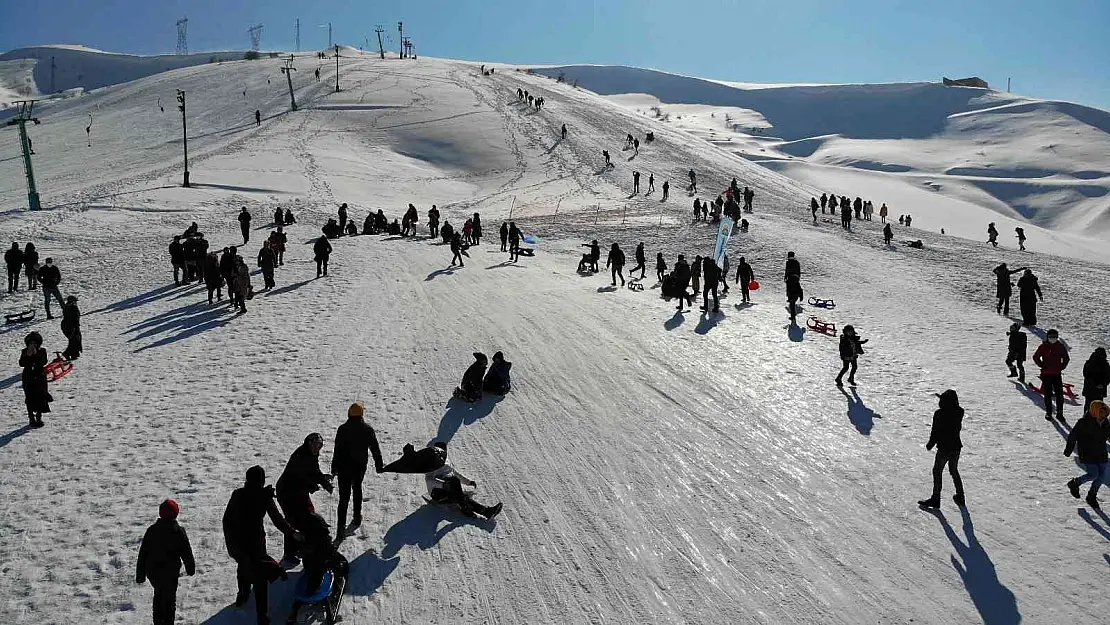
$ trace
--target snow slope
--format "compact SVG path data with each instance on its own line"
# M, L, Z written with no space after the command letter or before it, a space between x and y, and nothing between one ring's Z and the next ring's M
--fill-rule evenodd
M261 463L275 481L288 455L311 430L330 438L351 400L362 399L389 457L407 443L449 438L454 463L479 483L479 497L506 503L495 525L423 505L419 476L368 476L363 526L340 547L353 565L345 622L632 623L1037 623L1094 620L1110 606L1097 580L1109 562L1110 518L1075 505L1062 484L1079 470L1060 455L1062 430L1043 421L1035 400L1002 377L1006 325L992 310L990 268L1001 261L1035 266L1046 293L1042 324L1060 327L1073 352L1073 369L1110 336L1110 320L1088 303L1107 300L1109 269L1103 264L1048 254L1020 254L914 229L897 234L925 241L925 250L881 246L875 222L847 234L827 222L809 226L799 207L813 190L670 125L610 104L599 96L505 67L485 79L473 64L422 58L419 62L344 60L336 95L334 65L300 61L295 79L301 111L288 113L276 64L265 61L179 69L44 107L34 133L45 211L24 213L12 131L0 132L0 232L13 241L33 240L62 267L64 291L81 297L86 350L74 373L50 388L56 400L44 430L25 429L16 366L0 384L6 434L0 435L0 609L12 623L146 623L151 591L132 582L137 543L163 497L177 498L198 559L198 575L182 581L178 610L183 623L253 623L252 607L234 610L234 565L224 552L219 516L247 467ZM690 199L678 190L690 166L704 189L719 190L734 176L758 191L751 232L735 239L730 254L747 256L764 285L749 308L725 298L720 318L676 314L646 279L644 292L610 288L607 278L574 273L583 240L645 242L650 256L706 253L714 231L688 221ZM236 319L194 287L173 287L165 251L169 238L196 219L215 248L240 243L235 215L241 205L252 210L255 227L244 250L249 265L275 206L291 206L298 217L276 290L250 300L250 312ZM314 280L310 244L339 202L349 202L356 220L379 208L396 218L410 201L423 213L435 202L454 225L480 210L488 237L460 269L447 269L448 251L422 238L358 237L337 240L329 278ZM836 339L786 327L779 273L787 249L799 251L808 295L837 298L838 309L820 313L871 338L855 392L835 390ZM940 515L920 512L912 501L927 494L932 456L923 450L936 391L957 388L968 411L962 467L971 508L962 516L946 499ZM514 391L502 399L463 407L446 401L475 350L503 350L514 365ZM177 113L154 104L176 88L189 93L193 189L181 189ZM510 212L527 233L541 237L536 256L509 264L490 237ZM56 325L41 318L29 326L0 328L0 351L14 361L25 331L34 327L54 350L63 341ZM672 200L628 195L632 167L674 183ZM292 580L271 590L272 619L285 619ZM658 136L636 154L619 151L625 131ZM515 103L518 86L548 99L540 112ZM334 522L335 496L316 494L317 509ZM28 302L23 292L0 296L6 311ZM93 148L86 147L82 123L93 113ZM601 168L602 148L614 153L615 169ZM270 531L270 552L280 553L280 537Z
M1052 231L1096 236L1110 232L1110 113L1072 103L1037 100L983 89L945 86L938 83L756 86L712 81L635 68L604 66L542 67L535 72L565 79L587 88L648 115L655 106L670 122L808 184L827 185L829 175L822 167L865 170L867 175L846 174L848 180L867 180L857 189L831 189L852 196L889 188L890 194L873 197L877 204L896 197L895 214L911 213L920 226L936 231L942 228L969 238L978 238L989 221L1001 221L1000 225L1029 223ZM911 189L930 191L929 199L901 202L917 195ZM969 215L967 204L981 207ZM974 221L974 233L966 229Z

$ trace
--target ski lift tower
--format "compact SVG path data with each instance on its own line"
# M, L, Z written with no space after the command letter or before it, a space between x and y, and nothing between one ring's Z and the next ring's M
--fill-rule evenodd
M41 206L35 183L31 157L31 143L27 135L25 126L28 121L36 125L41 123L39 119L32 116L33 106L36 100L16 101L18 111L14 118L8 121L6 125L18 127L28 190L28 202L30 210L40 210Z
M298 109L291 80L291 71L297 71L295 67L293 67L293 55L291 54L289 59L284 66L280 67L280 71L286 75L288 84L291 101L291 107L293 111L297 111Z

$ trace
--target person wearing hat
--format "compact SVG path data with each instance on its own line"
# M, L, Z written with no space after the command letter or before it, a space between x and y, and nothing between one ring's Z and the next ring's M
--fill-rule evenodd
M337 428L332 459L331 472L338 480L339 496L337 515L337 535L341 537L345 527L349 502L353 493L354 503L351 527L358 527L362 521L361 513L363 500L362 484L367 468L368 460L372 456L376 473L382 473L383 461L375 430L364 421L365 405L360 401L355 401L348 409L347 420Z
M189 576L195 575L195 562L187 534L177 521L180 509L176 501L167 498L159 507L159 519L147 529L140 546L136 567L136 583L143 584L148 578L154 590L153 605L153 625L173 625L175 621L177 588L182 565Z
M1010 371L1008 377L1012 378L1017 376L1019 383L1025 383L1025 378L1024 361L1026 360L1027 352L1027 336L1022 330L1022 325L1016 322L1011 325L1007 335L1009 336L1006 363Z
M440 467L425 474L425 479L429 499L436 503L458 505L463 514L469 516L480 515L489 520L493 519L501 510L503 505L499 502L493 506L487 507L475 501L472 493L463 489L464 484L473 488L477 488L477 483L458 472L446 459L447 449L447 443L437 441L430 445L442 451L444 458L444 464Z
M460 386L455 390L454 397L459 398L471 403L476 401L481 398L483 381L487 366L487 357L482 353L476 351L473 355L476 360L468 368L464 374Z
M1108 457L1106 445L1110 434L1110 405L1101 400L1093 400L1090 405L1089 411L1075 424L1068 437L1064 452L1065 456L1071 456L1072 452L1078 449L1079 463L1083 465L1086 472L1083 476L1070 480L1067 484L1072 497L1080 498L1079 486L1089 481L1091 485L1085 500L1093 508L1100 509L1097 493L1105 476Z
M68 340L68 344L62 355L66 360L74 360L78 358L83 350L80 323L81 314L77 305L78 297L71 295L66 298L63 308L62 320L60 326L62 333Z
M238 589L234 605L241 608L248 601L253 587L256 607L257 624L264 625L268 624L268 585L279 578L284 579L288 576L278 563L267 553L266 534L263 524L264 517L269 516L274 526L287 536L298 539L296 531L279 512L275 499L274 487L265 485L266 476L263 467L255 465L247 470L244 486L234 490L227 504L222 520L223 532L228 553L237 563L236 574Z
M47 315L47 319L53 319L50 308L51 296L55 297L59 305L64 305L64 300L58 288L61 281L61 277L59 269L53 263L53 258L45 258L45 265L38 270L38 280L42 287L45 308Z
M319 466L319 455L324 445L322 436L315 432L308 435L302 444L292 454L276 484L277 499L286 518L293 527L299 530L303 519L306 515L315 511L310 495L322 487L330 493L334 490L330 475L323 474ZM287 535L285 542L285 551L282 564L289 563L285 568L291 568L299 563L296 541Z
M43 347L43 339L39 333L32 331L25 338L25 347L20 353L19 364L23 369L21 379L22 385L25 395L25 401L31 427L43 427L42 414L50 412L50 403L53 399L48 390L48 385L45 372L45 366L47 362L47 354Z
M950 389L938 395L939 407L934 413L930 436L926 446L927 450L937 449L932 471L933 481L933 490L930 498L917 502L924 508L938 508L942 484L942 475L946 464L950 473L956 491L952 499L960 508L965 506L963 483L958 471L958 463L962 448L960 435L964 410L960 407L956 391Z
M1041 368L1042 392L1045 406L1046 420L1052 420L1052 404L1055 397L1057 418L1062 424L1065 420L1063 414L1063 393L1062 372L1068 366L1070 359L1067 348L1059 342L1059 335L1057 329L1049 329L1046 334L1046 339L1035 352L1032 359L1035 364Z
M513 364L505 360L502 351L497 351L492 358L492 363L487 372L483 381L483 390L499 395L505 395L511 388L511 382L510 371Z

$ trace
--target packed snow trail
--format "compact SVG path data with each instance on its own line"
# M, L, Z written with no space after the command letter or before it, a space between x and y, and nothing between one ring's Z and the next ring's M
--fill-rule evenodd
M625 128L627 114L566 87L550 87L548 108L520 120L518 111L474 104L507 101L511 84L544 79L505 74L485 83L468 65L431 61L400 70L352 72L349 89L220 148L193 168L199 189L172 188L176 173L141 181L110 174L118 199L4 218L0 230L19 241L30 237L61 266L64 292L81 296L86 351L73 374L50 388L56 400L42 430L26 431L17 368L0 385L10 431L0 443L0 554L8 572L0 580L1 607L14 623L143 623L149 619L150 589L133 583L137 544L163 498L177 498L198 559L198 575L181 581L179 612L185 622L228 624L253 620L252 607L234 610L234 563L225 553L219 520L228 497L250 465L263 464L272 484L292 450L313 430L330 441L351 400L362 399L388 460L405 444L449 438L452 463L478 482L481 498L506 504L495 524L481 524L423 503L421 476L369 475L361 529L340 547L352 564L346 622L641 622L758 623L1059 622L1094 617L1109 606L1092 581L1105 571L1110 519L1074 505L1063 484L1079 470L1060 455L1064 442L1032 401L1004 378L1005 320L993 314L989 271L998 257L1035 266L1047 291L1042 324L1059 326L1072 348L1072 373L1106 334L1105 321L1086 303L1105 298L1108 267L1056 257L995 253L967 242L924 234L925 250L880 246L876 221L848 235L832 225L808 226L779 178L691 140L672 180L694 166L705 189L737 171L742 183L783 192L757 195L751 233L735 236L730 255L746 254L763 286L750 307L737 309L734 289L717 317L677 316L647 278L643 292L609 288L608 273L582 277L573 271L588 239L664 252L668 262L711 250L714 229L689 223L688 201L673 207L639 197L628 213L609 207L593 227L596 193L615 202L627 194L628 167L590 182L601 148L556 155L539 121L570 119L569 128ZM298 215L275 290L251 299L246 316L209 304L199 287L173 287L165 246L195 218L214 249L240 242L234 215L249 205L256 227L242 253L250 265L277 202ZM461 269L447 270L448 251L421 238L359 237L335 240L329 278L314 280L311 243L339 201L348 201L357 220L381 206L392 220L410 200L424 213L435 202L454 225L480 210L487 235ZM787 328L780 272L788 249L799 252L806 294L837 299L829 320L854 324L869 342L853 391L835 389L836 339ZM928 494L932 456L923 449L937 392L956 388L966 409L963 468L970 509L964 518L951 503L948 481L939 516L919 511L913 501ZM514 391L467 407L446 402L474 352L503 350L513 364ZM508 264L492 235L508 211L507 188L538 206L562 193L564 213L529 213L518 223L541 239L536 256ZM0 351L14 357L31 327L43 333L49 350L63 341L55 324L0 328ZM271 590L271 618L279 623L289 608L292 579ZM76 175L85 164L77 155L59 159L57 176ZM324 517L334 522L336 498L320 492L313 498ZM665 164L670 142L640 153ZM28 301L23 291L1 300L10 308ZM270 554L279 554L281 537L270 530ZM469 112L470 126L443 122Z

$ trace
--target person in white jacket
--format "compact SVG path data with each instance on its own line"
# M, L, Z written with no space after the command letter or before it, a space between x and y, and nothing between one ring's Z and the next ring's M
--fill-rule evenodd
M488 519L492 519L500 513L502 506L500 502L492 506L487 507L475 501L472 493L463 489L463 485L476 487L477 483L458 472L446 459L442 467L425 474L425 478L429 499L440 504L457 504L464 515L471 516L479 515ZM446 457L446 442L435 442L432 446L441 449Z

